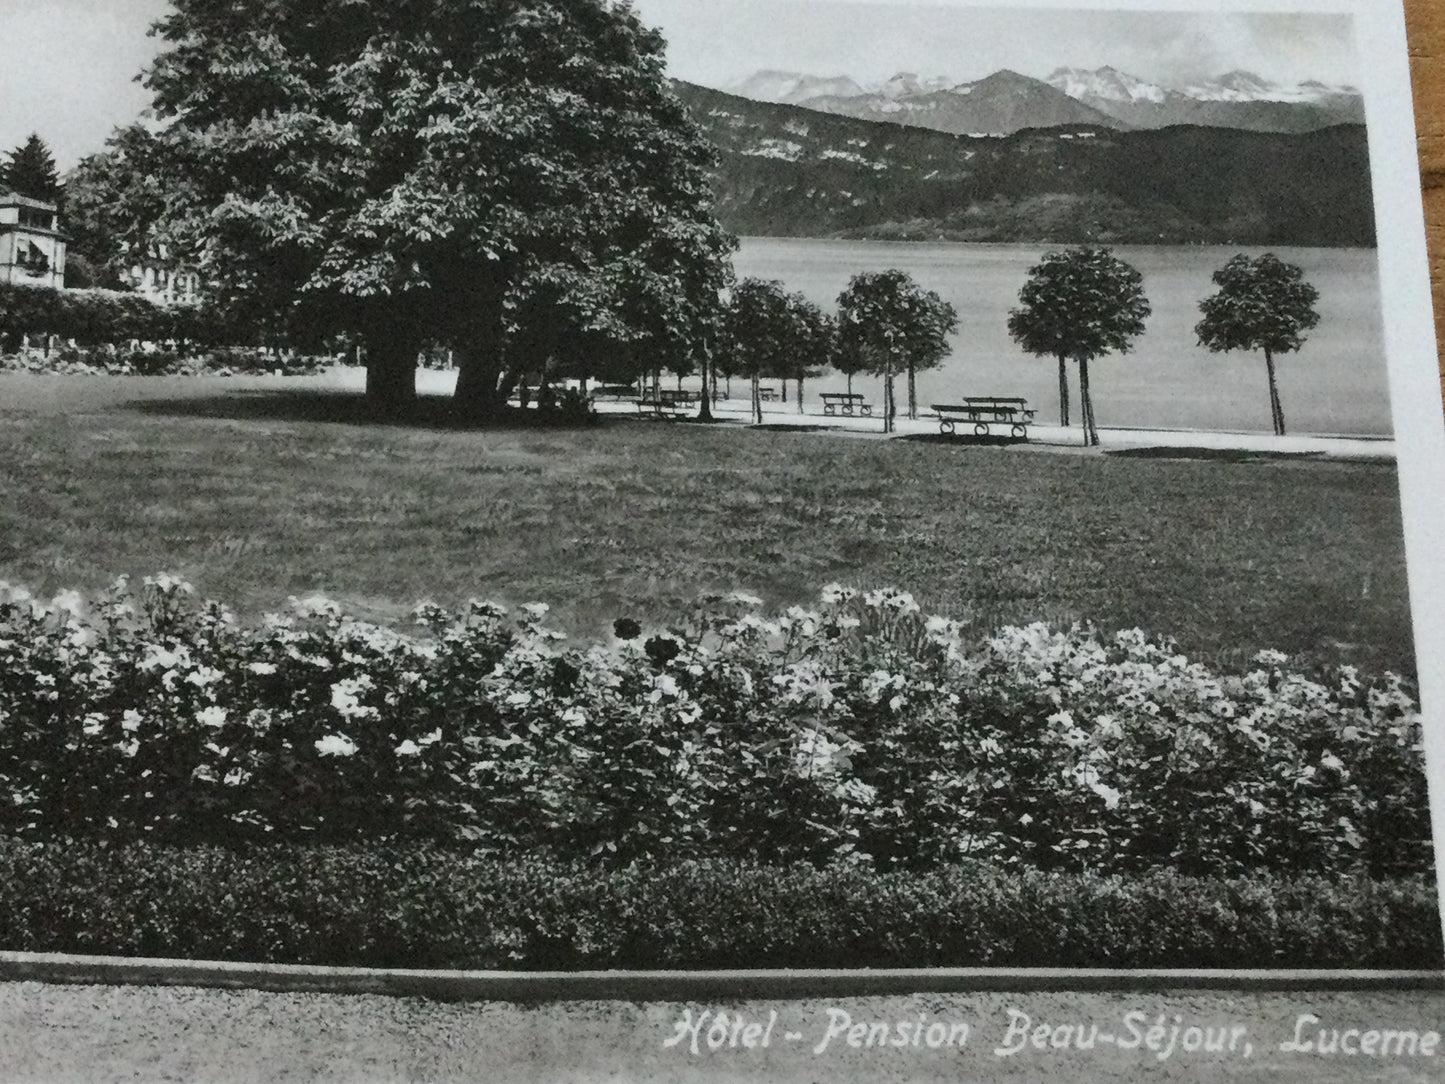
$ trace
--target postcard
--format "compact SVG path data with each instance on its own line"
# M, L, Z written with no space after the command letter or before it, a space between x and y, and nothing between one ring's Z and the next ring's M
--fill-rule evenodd
M1445 442L1403 15L1399 0L1114 0L1110 4L957 0L234 0L10 0L0 145L0 1080L759 1080L1438 1080L1445 1055L1445 955L1436 842L1445 837Z

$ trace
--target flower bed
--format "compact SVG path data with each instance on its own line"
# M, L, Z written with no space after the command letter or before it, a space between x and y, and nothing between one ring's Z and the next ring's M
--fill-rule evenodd
M221 348L184 351L168 347L140 348L105 346L80 347L64 345L48 352L33 348L14 354L0 356L0 372L21 372L58 375L185 376L285 375L289 376L314 375L336 363L336 358L323 355L278 354L255 348Z
M123 581L92 602L70 591L43 605L18 588L0 589L0 832L9 836L101 835L158 840L447 841L480 853L608 862L721 858L927 869L980 859L1002 867L1230 875L1257 870L1421 874L1432 870L1421 739L1413 696L1397 676L1365 678L1349 669L1308 678L1268 651L1247 674L1216 674L1135 630L1104 637L1086 629L1008 628L986 637L945 618L923 615L907 594L826 589L820 607L767 617L748 596L707 599L679 629L650 632L623 618L610 642L575 647L545 625L545 605L525 605L514 617L495 604L474 601L460 613L422 605L415 636L350 619L318 597L250 627L163 575L132 591Z

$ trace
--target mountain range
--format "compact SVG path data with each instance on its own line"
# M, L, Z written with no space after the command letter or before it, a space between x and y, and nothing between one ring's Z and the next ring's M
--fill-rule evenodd
M1367 141L1363 125L1342 124L1293 134L1191 124L1136 131L1114 117L1023 128L1004 136L973 136L751 99L677 81L674 90L721 154L712 182L719 219L735 234L873 239L1075 243L1196 243L1258 245L1369 246L1375 239ZM977 84L1017 86L1018 77L1003 74ZM1047 89L1083 110L1089 106L1053 87Z
M877 86L867 87L845 75L822 77L785 71L761 71L728 90L737 96L864 119L897 123L957 134L1006 135L1023 129L1076 124L1143 130L1185 124L1269 132L1308 132L1338 124L1358 124L1364 121L1363 99L1355 88L1309 81L1289 86L1275 84L1249 72L1235 71L1187 87L1165 87L1107 66L1098 69L1060 68L1042 80L1004 69L978 81L953 84L949 80L902 73Z

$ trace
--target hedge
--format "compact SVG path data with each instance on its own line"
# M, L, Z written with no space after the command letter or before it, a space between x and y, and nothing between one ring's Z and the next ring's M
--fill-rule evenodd
M931 869L970 859L1023 868L1236 875L1247 871L1424 874L1433 868L1419 718L1412 692L1396 675L1363 676L1348 668L1307 677L1276 652L1262 652L1248 673L1221 675L1136 630L1103 636L1089 629L1008 628L987 632L923 613L906 593L826 587L819 607L766 616L749 596L712 597L676 628L647 630L620 618L609 642L572 645L533 603L516 613L476 600L459 613L421 605L414 634L346 618L331 601L314 596L250 626L163 575L133 590L124 581L94 600L64 591L48 604L0 584L0 833L37 838L66 835L195 842L242 838L304 842L432 841L465 844L500 856L524 853L612 862L722 858Z
M1385 881L1311 876L1197 879L1161 871L1135 876L1005 870L974 863L919 873L885 873L854 867L767 866L737 861L648 863L610 870L536 858L505 860L430 846L167 846L140 841L117 845L75 840L46 844L0 841L0 946L8 950L362 966L531 969L965 966L1423 968L1442 963L1441 929L1433 883L1423 878Z

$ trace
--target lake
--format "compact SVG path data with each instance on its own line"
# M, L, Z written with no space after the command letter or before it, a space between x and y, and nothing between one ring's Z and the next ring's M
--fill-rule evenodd
M953 304L961 317L951 356L939 368L917 376L920 408L965 396L1023 396L1039 409L1040 421L1058 421L1057 361L1025 354L1009 337L1005 321L1031 268L1045 252L1063 246L994 244L861 242L744 237L734 261L738 275L778 279L831 311L853 272L900 268ZM1205 246L1117 246L1114 253L1140 270L1153 313L1131 353L1101 358L1089 366L1098 425L1271 432L1266 369L1262 352L1214 354L1197 345L1193 329L1200 317L1198 302L1215 291L1210 275L1238 251L1258 255L1266 249ZM1282 401L1289 432L1386 436L1392 434L1376 251L1372 249L1312 249L1281 247L1269 250L1304 269L1307 280L1318 289L1321 320L1300 351L1276 359ZM845 388L846 379L832 372L806 384L807 397ZM881 403L880 379L858 376L853 387ZM1069 372L1077 422L1077 369L1071 363ZM900 408L906 405L906 381L897 381Z

